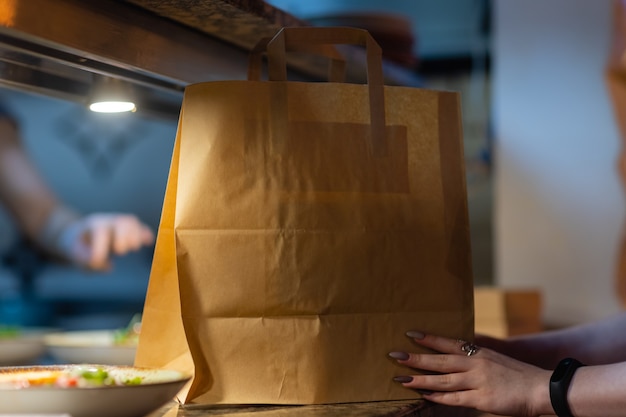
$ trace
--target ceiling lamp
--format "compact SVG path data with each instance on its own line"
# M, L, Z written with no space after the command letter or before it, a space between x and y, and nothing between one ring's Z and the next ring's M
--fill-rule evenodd
M94 112L109 113L134 112L136 109L131 85L118 79L98 75L94 75L94 80L89 98L89 109Z

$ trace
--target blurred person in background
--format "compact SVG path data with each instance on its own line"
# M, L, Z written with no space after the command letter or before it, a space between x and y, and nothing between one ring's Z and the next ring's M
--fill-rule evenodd
M5 206L26 238L46 255L58 260L96 271L105 271L111 269L110 258L114 255L123 255L154 243L154 234L150 228L139 220L135 215L123 213L94 213L83 216L62 203L47 186L27 154L21 142L19 126L15 118L4 108L0 105L0 203Z

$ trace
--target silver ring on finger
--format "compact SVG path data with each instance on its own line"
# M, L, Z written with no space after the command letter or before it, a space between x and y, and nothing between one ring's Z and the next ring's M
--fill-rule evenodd
M472 356L477 353L480 349L480 347L470 342L466 342L461 345L461 351L465 353L468 357Z

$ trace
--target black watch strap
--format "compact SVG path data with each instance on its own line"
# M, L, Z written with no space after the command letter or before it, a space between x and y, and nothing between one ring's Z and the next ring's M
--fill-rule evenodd
M571 358L565 358L559 362L551 377L549 390L551 403L555 412L558 417L573 417L567 401L567 394L573 375L579 367L584 366L582 363L575 359Z

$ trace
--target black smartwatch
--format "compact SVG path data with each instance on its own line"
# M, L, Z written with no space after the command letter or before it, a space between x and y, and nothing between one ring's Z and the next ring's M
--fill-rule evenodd
M573 417L567 401L567 394L573 375L579 367L584 366L582 363L575 359L571 358L565 358L559 362L551 377L549 389L551 403L555 412L558 417Z

